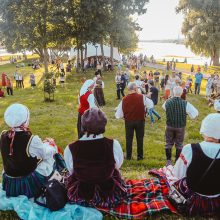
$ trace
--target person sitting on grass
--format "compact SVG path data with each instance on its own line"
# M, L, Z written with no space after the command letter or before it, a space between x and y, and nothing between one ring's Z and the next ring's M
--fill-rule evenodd
M123 162L123 152L121 146L117 140L108 139L103 136L107 122L107 118L103 112L97 108L91 108L82 115L81 123L84 133L84 135L78 140L68 145L64 152L64 158L68 169L71 175L68 178L66 186L68 190L69 201L82 205L93 206L91 205L109 207L114 206L119 203L125 192L124 184L120 174L119 169Z
M164 169L170 185L173 185L188 201L186 204L187 215L194 216L212 216L220 214L220 168L220 113L214 113L208 115L202 122L200 132L203 137L204 141L194 144L189 144L184 146L179 158L175 164L174 167L170 166Z
M65 184L68 192L68 196L70 203L86 206L93 207L103 212L120 219L144 219L148 216L153 213L172 211L168 201L165 195L168 190L168 188L164 180L156 179L158 178L138 180L123 180L119 170L123 162L123 152L121 146L117 140L104 137L105 128L107 123L107 119L104 113L97 108L92 108L87 110L82 117L82 125L84 132L83 137L67 146L64 152L64 156L70 175L66 180Z
M4 167L2 178L3 181L2 186L3 190L6 191L6 196L12 197L16 197L20 195L26 195L28 198L37 197L41 194L43 185L48 181L48 177L55 171L54 168L57 164L54 158L59 158L62 166L62 170L65 169L65 161L57 154L58 152L57 147L52 139L48 139L44 142L36 135L33 136L29 128L30 113L27 107L21 104L12 104L5 110L4 117L6 123L10 128L10 129L1 133L0 142L0 149L3 162L3 169Z

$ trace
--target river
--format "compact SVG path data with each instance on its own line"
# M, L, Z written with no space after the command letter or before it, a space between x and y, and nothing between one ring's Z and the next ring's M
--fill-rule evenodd
M139 42L139 46L138 44L139 49L136 53L136 54L143 53L143 54L148 56L149 58L152 54L156 60L161 58L161 60L165 58L166 61L169 61L173 59L178 59L179 62L183 62L186 56L187 60L187 63L191 64L204 65L205 62L210 62L210 59L196 55L188 48L185 45L172 43L164 43L144 42Z
M206 62L210 63L210 59L196 55L188 48L187 49L185 45L172 43L164 43L144 42L139 42L138 48L139 46L139 48L136 54L143 53L143 54L148 56L149 58L152 54L153 55L155 59L165 59L166 61L174 59L178 59L179 62L183 62L186 56L187 60L187 63L192 64L202 65ZM8 53L5 49L0 49L0 56L7 55L14 55L9 53Z

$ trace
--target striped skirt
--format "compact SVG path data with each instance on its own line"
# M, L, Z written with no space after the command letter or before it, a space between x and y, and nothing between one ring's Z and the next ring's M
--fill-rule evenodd
M42 188L45 183L46 183L47 179L47 178L35 171L30 174L26 176L22 177L11 177L4 173L3 176L3 183L2 181L3 190L6 191L6 196L11 197L16 197L20 195L24 195L28 197L28 198L37 197L42 193Z
M188 208L188 213L186 213L187 215L192 216L199 216L212 217L220 214L220 196L214 197L212 198L200 195L196 193L189 189L186 182L186 178L184 178L180 180L174 183L174 184L180 193L187 199L188 199L189 203L187 204Z

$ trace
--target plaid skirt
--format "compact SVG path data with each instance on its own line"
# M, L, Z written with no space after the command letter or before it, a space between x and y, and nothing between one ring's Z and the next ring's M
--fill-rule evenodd
M212 217L216 215L220 215L220 195L212 198L200 195L196 193L189 189L187 185L186 178L184 178L174 183L175 186L180 193L188 200L187 209L188 213L185 213L190 216L195 216L200 215L198 216Z
M48 178L44 176L35 171L30 174L26 176L22 177L11 177L4 173L3 175L3 179L2 186L4 191L6 191L6 196L11 197L16 197L20 195L24 195L28 197L28 198L37 197L42 193L42 186L46 183L47 179Z

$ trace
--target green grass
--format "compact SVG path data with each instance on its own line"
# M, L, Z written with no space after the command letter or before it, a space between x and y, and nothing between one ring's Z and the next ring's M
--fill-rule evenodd
M94 73L93 70L83 75L82 73L78 74L74 73L67 76L67 82L64 89L58 86L55 95L55 101L50 103L45 103L43 100L43 94L41 84L33 90L28 86L29 75L32 71L30 67L26 67L21 69L21 70L25 76L25 89L14 89L14 95L0 100L0 126L1 130L7 129L3 117L5 109L11 104L17 102L25 105L29 108L31 113L30 122L30 127L33 134L37 134L43 139L47 137L53 137L58 145L64 148L70 143L77 140L77 131L76 127L77 119L77 109L78 105L77 98L81 84L81 77L92 78ZM165 114L161 107L162 103L161 101L156 108L162 117L162 120L156 122L153 128L150 124L150 118L146 119L144 146L144 153L145 159L142 161L136 161L136 141L134 138L133 151L133 160L129 161L125 161L121 169L122 174L126 179L135 178L141 179L142 178L149 177L148 170L155 168L163 167L165 164L165 157L164 148L165 142L164 138L165 126ZM125 153L125 132L123 120L116 120L114 115L115 113L114 109L120 103L116 99L116 92L114 80L114 73L104 73L104 77L105 87L104 92L107 105L101 109L107 114L108 122L105 135L107 137L117 139L121 144ZM199 116L195 121L187 120L187 126L184 144L200 142L202 138L199 133L200 125L203 118L208 114L215 111L208 107L205 99L201 96L197 96L189 94L187 98L195 107L199 109ZM0 72L13 73L16 67L11 64L0 66ZM36 73L38 82L41 78L42 74L42 69ZM2 170L2 163L0 157L0 174ZM166 217L161 216L157 219L165 219ZM0 212L0 220L1 216L5 212ZM202 91L204 94L204 85ZM173 149L173 154L175 153Z

